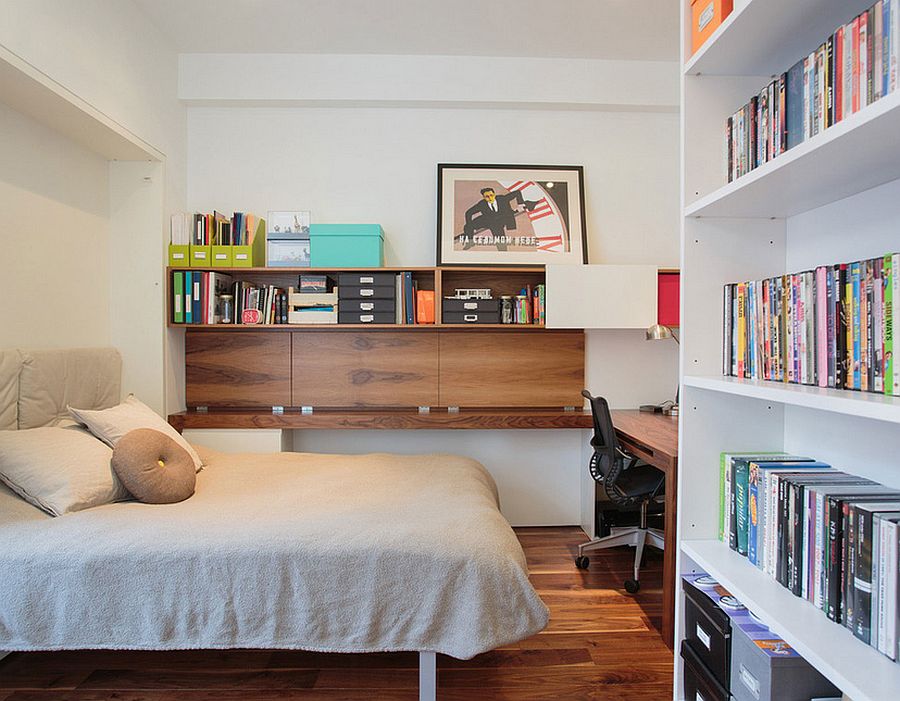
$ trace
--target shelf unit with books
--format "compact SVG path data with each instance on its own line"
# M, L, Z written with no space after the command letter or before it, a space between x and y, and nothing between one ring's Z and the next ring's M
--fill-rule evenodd
M900 685L900 667L761 572L718 539L719 454L724 451L770 451L809 455L843 470L900 489L900 456L894 448L900 418L900 397L722 376L723 285L765 278L836 263L874 258L900 249L896 226L900 213L900 92L891 93L728 184L723 144L726 120L760 89L818 47L827 35L873 4L869 1L808 0L786 3L775 0L736 0L734 11L698 53L690 56L690 4L683 2L682 144L681 409L678 506L678 572L709 572L854 701L878 701L896 696ZM676 584L676 656L684 633L681 581ZM676 657L674 699L683 699L684 668Z
M308 328L335 330L346 330L356 328L400 330L424 330L437 327L448 329L462 328L478 330L523 330L536 331L546 328L542 323L453 324L442 322L442 299L452 295L457 288L490 288L494 297L517 295L522 288L529 287L533 289L545 282L544 267L457 267L449 268L416 266L367 268L284 268L264 267L242 268L169 266L167 270L167 323L169 327L197 330L239 331L254 330L286 330ZM435 291L435 324L379 324L373 323L351 324L220 324L177 323L173 320L174 298L174 272L209 272L227 275L234 282L249 282L259 285L273 285L282 289L298 286L298 275L324 274L335 280L340 273L402 273L409 272L418 289Z

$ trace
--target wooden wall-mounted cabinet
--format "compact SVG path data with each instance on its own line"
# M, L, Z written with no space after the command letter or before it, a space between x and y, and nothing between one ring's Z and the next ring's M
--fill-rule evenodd
M410 272L419 288L436 292L436 324L234 325L174 324L169 325L186 329L186 402L188 406L229 407L406 408L424 406L555 408L581 405L584 382L584 328L646 328L656 321L656 268L652 266L571 266L535 267L450 267L366 269L375 272ZM546 324L441 324L441 300L460 288L490 288L494 297L505 296L546 284ZM280 287L296 286L299 273L320 272L336 277L340 270L285 269L221 269L236 281ZM169 309L173 310L173 276L177 269L168 269Z
M440 406L498 407L522 407L533 406L548 407L581 406L583 402L580 394L584 387L584 334L580 332L547 332L539 334L509 334L501 332L489 332L477 334L440 333Z
M459 329L419 329L398 333L382 330L306 331L290 333L194 331L186 333L186 397L188 406L231 407L404 408L424 406L497 407L548 407L581 406L584 383L584 333L579 331L540 332L471 331L466 327Z
M394 333L389 331L336 333L329 331L303 331L290 334L292 345L292 406L371 407L402 407L435 406L439 404L438 386L439 382L438 337L436 333Z
M253 407L266 406L291 406L291 335L260 332L235 333L210 331L202 333L187 333L185 340L185 380L186 404L191 407L200 406Z

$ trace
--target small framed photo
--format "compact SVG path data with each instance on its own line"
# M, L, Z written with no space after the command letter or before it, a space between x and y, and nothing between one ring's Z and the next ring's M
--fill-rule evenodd
M305 236L309 236L310 218L310 211L269 211L267 215L266 227L267 233L294 234Z
M543 265L549 263L587 263L586 226L584 216L583 166L438 164L437 265Z

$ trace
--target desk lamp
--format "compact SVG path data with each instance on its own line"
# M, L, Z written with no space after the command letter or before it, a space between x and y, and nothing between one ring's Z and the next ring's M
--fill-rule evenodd
M646 332L646 339L657 341L671 338L675 340L676 344L680 345L679 340L672 328L657 323L650 326ZM675 402L667 401L660 405L650 405L642 406L640 410L647 411L661 411L665 414L672 416L679 416L680 383L676 393Z

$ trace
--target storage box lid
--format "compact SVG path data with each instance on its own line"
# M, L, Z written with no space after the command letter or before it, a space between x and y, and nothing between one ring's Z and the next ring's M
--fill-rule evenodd
M267 241L308 241L311 233L289 232L267 232L266 237Z
M383 232L382 227L378 224L312 224L310 227L310 236L346 236L363 237L367 236L383 238Z
M728 616L733 630L738 629L766 656L775 659L803 659L796 651L776 635L762 622L720 585L714 584L714 580L705 573L683 575L684 581L692 586L694 590L703 594ZM692 591L685 587L686 593Z

